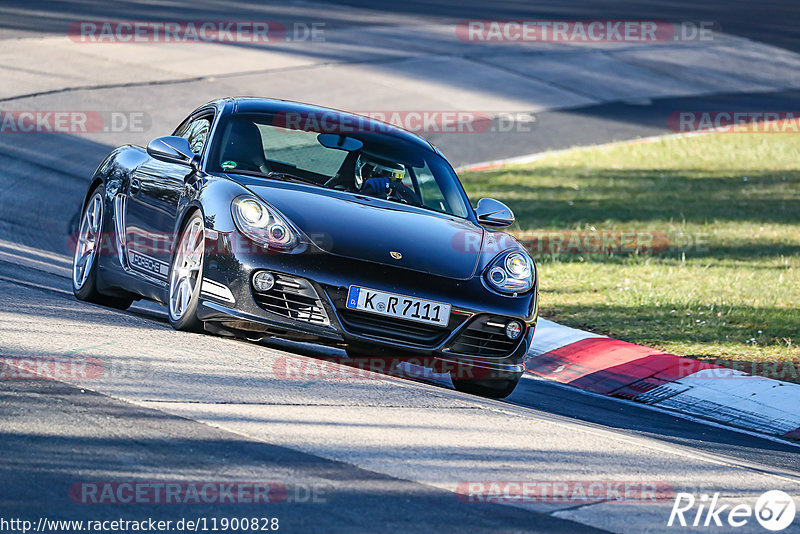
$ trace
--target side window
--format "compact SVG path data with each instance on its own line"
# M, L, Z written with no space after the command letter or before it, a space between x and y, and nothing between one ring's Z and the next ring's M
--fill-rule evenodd
M193 153L200 154L208 137L210 127L210 117L203 117L194 120L188 123L179 130L178 135L188 140Z

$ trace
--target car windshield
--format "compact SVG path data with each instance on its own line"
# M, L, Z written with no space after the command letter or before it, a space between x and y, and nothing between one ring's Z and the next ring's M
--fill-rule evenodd
M371 125L371 130L352 128L331 133L330 122L326 125L317 121L294 124L283 114L234 114L220 126L209 161L209 171L236 173L307 183L322 187L379 198L420 207L463 218L469 217L469 202L452 168L440 155L399 137L378 131Z

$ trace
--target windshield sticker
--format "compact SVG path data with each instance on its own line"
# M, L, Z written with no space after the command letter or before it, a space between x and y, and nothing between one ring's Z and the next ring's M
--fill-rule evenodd
M236 168L237 164L233 161L224 161L220 166L224 169L231 169Z

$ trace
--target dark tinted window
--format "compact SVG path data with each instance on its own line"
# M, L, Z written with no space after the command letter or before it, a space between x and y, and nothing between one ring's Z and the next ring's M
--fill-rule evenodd
M467 217L470 207L459 181L449 164L438 154L397 136L378 131L349 131L341 134L361 148L350 150L327 147L320 142L319 133L330 133L330 122L317 128L309 127L307 122L301 127L291 128L292 124L283 117L271 114L238 114L230 117L218 127L214 147L209 160L209 170L221 172L260 174L266 178L290 175L307 183L353 193L370 194L460 217ZM386 188L386 194L366 184L373 178L382 179L381 169L386 169L391 185ZM364 167L373 170L367 177L362 174ZM377 164L364 166L365 161ZM386 186L386 179L379 184Z

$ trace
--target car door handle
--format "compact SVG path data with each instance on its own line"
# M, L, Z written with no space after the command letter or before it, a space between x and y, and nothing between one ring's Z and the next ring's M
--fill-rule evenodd
M141 180L135 177L131 179L130 186L130 194L134 194L138 193L141 188Z

